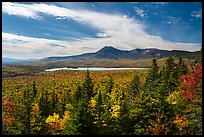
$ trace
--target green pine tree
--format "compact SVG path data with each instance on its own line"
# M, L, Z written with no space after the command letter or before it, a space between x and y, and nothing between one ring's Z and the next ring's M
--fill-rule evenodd
M39 101L39 104L40 116L45 117L49 117L47 116L52 115L50 112L50 103L48 97L48 92L47 91L43 91Z
M81 99L83 94L82 92L82 88L78 83L77 88L75 92L75 95L74 95L77 103L77 105L80 99Z
M93 85L94 87L92 80L91 76L90 78L89 70L87 69L86 77L82 87L82 89L85 93L87 96L88 100L92 97L94 96Z
M108 79L106 90L107 88L107 93L111 94L109 93L111 93L113 88L114 88L114 82L112 76L109 76L109 81Z
M162 88L164 89L164 95L167 95L174 91L177 86L178 82L177 83L178 79L178 75L176 71L176 64L174 62L174 58L170 56L165 62L165 66L162 71L162 76L161 78L164 83Z
M87 70L86 77L83 84L82 85L82 91L85 93L81 99L80 98L80 92L76 94L78 97L79 101L77 111L78 119L76 120L78 124L78 130L80 134L85 135L89 135L94 134L94 130L93 126L94 118L89 109L89 105L88 105L90 100L94 95L94 91L93 89L94 85L92 81L92 79L89 74L89 70Z
M152 61L151 69L150 69L147 77L145 82L144 89L146 94L150 94L154 95L156 91L155 92L154 88L158 82L159 80L159 68L157 64L157 60L155 57Z
M35 98L37 94L37 91L35 81L33 83L33 97Z
M130 134L130 133L132 130L133 126L131 124L131 119L129 119L129 116L130 110L128 106L130 106L127 104L131 104L128 101L128 97L126 97L124 91L122 92L121 105L119 116L118 123L119 121L118 125L119 123L118 134L121 135L126 135Z
M142 88L139 76L137 75L136 74L130 84L129 89L129 94L130 100L133 100L136 96L137 95L141 92Z
M186 75L188 71L188 69L187 65L186 65L184 60L180 57L179 56L179 61L177 65L177 74L178 78L183 75Z
M32 103L30 91L28 88L28 87L27 85L27 90L25 90L25 99L26 113L26 118L25 116L26 120L26 130L25 134L28 135L30 134L31 128L30 129L31 124L30 120L31 114L31 103Z

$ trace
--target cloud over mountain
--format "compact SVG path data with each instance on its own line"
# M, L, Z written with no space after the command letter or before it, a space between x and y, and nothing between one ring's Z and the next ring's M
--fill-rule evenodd
M23 58L28 56L28 54L34 57L43 57L53 55L71 55L78 54L86 52L93 52L97 50L106 45L114 46L114 47L126 50L137 48L154 48L170 50L176 50L195 51L200 50L201 45L196 43L179 43L166 40L161 37L155 36L148 34L145 30L146 26L135 19L125 17L121 14L100 12L88 10L83 10L67 8L54 5L41 3L35 4L21 4L17 3L3 2L2 5L2 12L5 14L19 16L24 17L28 19L41 20L46 20L45 15L49 16L58 20L72 20L79 23L83 23L90 27L96 29L100 32L95 35L100 38L88 37L83 37L74 41L59 40L55 40L44 38L37 38L25 36L4 32L2 32L3 57L15 52L16 57ZM17 42L14 44L15 41L22 41L19 43ZM82 47L90 47L85 49ZM54 44L56 46L49 46Z

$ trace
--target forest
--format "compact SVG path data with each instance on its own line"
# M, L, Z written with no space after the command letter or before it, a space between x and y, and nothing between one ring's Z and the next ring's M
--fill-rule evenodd
M175 58L170 56L165 61L163 66L159 67L156 58L152 59L150 70L131 70L103 71L99 72L95 71L67 71L43 72L38 75L2 78L2 134L5 135L202 135L202 65L201 61L195 61L190 65L186 65L185 61L181 58L177 59L180 61L175 62Z

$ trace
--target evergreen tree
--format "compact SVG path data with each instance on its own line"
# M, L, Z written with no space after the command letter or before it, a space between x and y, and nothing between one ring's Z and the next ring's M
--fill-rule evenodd
M140 79L138 75L135 75L133 79L130 84L129 90L129 94L130 100L133 100L135 96L139 94L140 93L142 89Z
M84 91L88 98L88 100L92 97L94 96L93 85L94 87L92 80L91 76L90 78L89 70L87 69L86 77L82 87L83 92Z
M111 93L113 88L114 88L114 84L112 76L109 76L109 78L106 89L107 89L107 93L111 94L109 93Z
M131 119L129 119L129 113L130 113L128 105L129 103L128 104L128 99L125 95L124 90L122 93L121 104L121 106L119 116L118 122L119 122L118 134L123 135L127 135L132 131L132 127L130 123L131 123Z
M157 82L157 87L155 87L155 90L157 90L159 95L160 95L164 97L168 95L175 90L177 90L177 89L179 85L179 81L178 81L180 76L186 74L188 70L187 67L181 57L180 56L178 64L174 63L174 58L170 56L165 62L165 66L163 66L163 67L159 74L159 79L160 77L158 84Z
M150 69L147 77L145 83L144 87L145 89L146 94L155 94L156 90L155 92L154 88L158 82L159 80L159 67L158 67L156 58L155 57L152 61L151 69Z
M179 62L177 66L178 76L179 77L183 75L186 75L188 71L188 69L187 65L186 65L184 60L180 57L179 58Z
M77 121L78 125L78 130L80 134L85 135L89 135L94 134L93 125L94 118L92 114L90 112L88 106L88 102L85 100L81 100L79 104L81 106L79 107L78 108L78 117Z
M83 95L82 90L82 88L78 83L77 88L75 92L75 98L78 105L78 101L82 98L82 93Z
M157 64L157 60L155 57L152 62L151 70L150 71L151 76L152 74L153 79L154 79L158 78L158 74L159 68Z
M165 62L165 66L162 71L162 76L161 78L164 83L163 87L164 91L164 95L168 95L169 94L173 91L174 91L175 87L177 87L178 81L177 83L178 79L178 74L176 72L176 64L174 62L174 58L170 56Z
M80 133L80 134L85 135L89 135L94 134L93 125L94 118L89 109L89 105L88 105L90 100L94 95L93 86L94 86L91 78L89 74L89 70L87 70L86 77L83 84L82 85L82 89L85 94L79 101L78 110L77 109L78 115L78 121L77 119L78 125L78 129ZM78 98L80 98L81 94L80 96L81 92L77 93Z
M131 122L129 122L129 134L139 135L143 135L145 134L145 130L150 126L149 120L154 118L152 114L154 114L157 110L155 109L157 105L157 103L156 99L153 99L150 94L148 95L143 91L135 98L135 102L138 102L131 105L129 111L129 120L130 118Z
M30 126L31 122L30 123L31 111L31 97L30 92L28 88L28 87L27 85L27 90L25 90L25 99L26 113L26 130L25 134L29 135L31 130Z
M170 76L173 71L174 67L175 67L174 58L170 56L165 62L165 66L163 75L166 81L167 80L168 80Z
M24 98L22 102L22 103L24 110L22 112L20 117L24 118L23 119L22 122L25 126L25 131L24 129L23 134L28 135L32 134L31 133L31 119L32 103L35 101L31 98L33 97L31 90L32 92L32 90L27 84L26 87L24 91Z
M102 108L103 102L102 98L101 91L99 91L98 95L97 104L96 102L96 107L100 113L102 112Z
M33 97L35 98L37 94L37 91L35 81L33 83Z
M107 94L106 93L105 96L105 101L109 102L107 104L108 107L107 108L108 110L111 109L110 98L110 96L106 95L108 94L111 94L112 90L114 87L114 80L112 76L109 76L109 77L106 87L107 91L106 89L107 92L106 92Z
M104 112L103 101L101 91L99 91L98 96L96 101L95 112L94 111L96 118L97 116L97 120L94 120L98 123L96 124L94 130L95 128L95 134L102 135L100 134L104 134L105 130L104 130L105 128L103 126L103 120L104 122L103 116L102 116Z
M39 104L40 116L45 117L47 117L52 114L48 113L50 112L50 103L48 99L48 92L47 91L43 91L39 101Z

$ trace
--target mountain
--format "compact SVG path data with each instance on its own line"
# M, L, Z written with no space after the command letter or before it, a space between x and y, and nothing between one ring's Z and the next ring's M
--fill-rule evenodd
M94 53L86 53L79 55L72 56L54 57L49 57L41 59L39 60L42 61L62 61L68 59L82 59L80 60L89 59L135 59L148 58L161 57L165 57L172 56L186 58L195 58L198 53L198 51L194 52L185 51L177 50L171 50L173 51L166 50L162 50L154 48L142 49L125 50L120 50L110 46L106 46Z
M30 62L38 59L35 58L23 59L7 58L2 58L2 64L8 64L13 63L26 62Z

